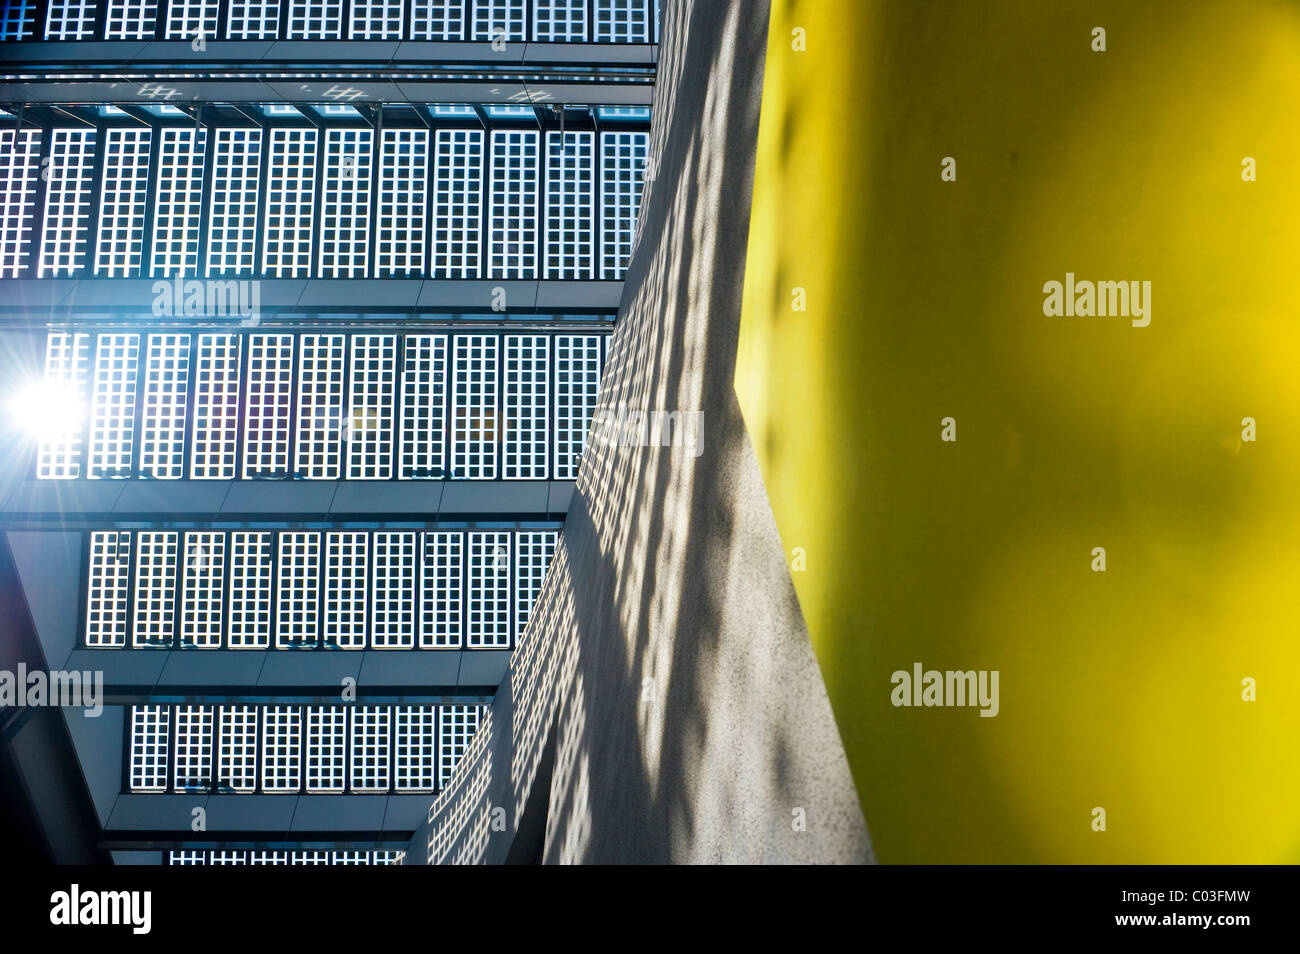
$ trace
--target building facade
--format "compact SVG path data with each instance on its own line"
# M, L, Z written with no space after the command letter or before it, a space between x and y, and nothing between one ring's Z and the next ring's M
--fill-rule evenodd
M36 849L53 859L186 864L394 864L478 727L541 589L576 479L636 228L647 152L659 11L646 0L389 2L47 1L6 5L0 41L0 342L9 404L0 495L5 587L14 599L12 669L84 675L100 706L0 709L7 772L22 780ZM94 845L61 846L54 830L91 832Z

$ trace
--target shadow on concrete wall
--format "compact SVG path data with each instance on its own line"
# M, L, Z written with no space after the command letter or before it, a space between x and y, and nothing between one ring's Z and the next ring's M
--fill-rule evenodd
M633 257L601 387L600 410L625 420L628 412L702 412L699 446L617 446L590 439L562 540L529 626L489 715L447 790L440 794L408 853L408 863L528 861L535 853L538 784L549 788L540 859L549 862L858 862L872 860L870 841L733 386L767 29L766 2L666 2L648 179Z

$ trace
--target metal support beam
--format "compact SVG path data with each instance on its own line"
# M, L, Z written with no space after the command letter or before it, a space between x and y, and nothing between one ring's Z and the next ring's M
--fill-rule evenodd
M57 106L51 110L58 121L62 121L65 126L69 124L81 127L97 128L98 124L85 116L79 108L66 106L61 107Z
M0 529L90 529L164 522L170 526L267 527L325 522L362 527L428 527L435 521L488 523L557 522L564 520L574 489L574 481L554 480L505 481L501 480L312 481L287 479L235 480L23 480L8 487L0 498Z
M96 141L89 193L89 209L84 259L78 273L82 279L89 279L93 274L94 264L98 246L98 239L102 210L104 172L108 146L107 142L108 130L100 127L95 134Z
M121 104L117 106L124 114L138 122L139 124L154 128L159 125L158 118L152 113L138 106L130 104Z
M52 162L52 148L53 130L46 128L39 132L40 141L36 183L31 218L24 244L24 265L19 274L38 277L41 254L41 245L45 222L45 213L48 196L48 179Z
M149 276L153 274L152 257L157 201L157 191L160 178L161 160L163 149L163 130L155 127L150 135L151 141L145 191L145 204L143 229L141 239L141 253L140 276Z
M200 139L200 133L205 131L203 151L203 168L199 217L197 225L199 235L194 275L205 276L209 273L207 265L209 249L213 194L212 185L215 181L215 165L217 149L217 130L203 123L203 106L194 108L195 128L195 143L196 149Z

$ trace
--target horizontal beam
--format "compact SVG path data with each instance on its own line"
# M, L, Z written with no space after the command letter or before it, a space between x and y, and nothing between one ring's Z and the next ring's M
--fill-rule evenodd
M22 104L132 104L202 102L248 103L328 103L491 104L512 105L546 103L651 106L653 95L652 76L636 83L585 82L573 77L565 79L439 79L428 76L383 80L344 77L325 80L240 77L166 80L93 78L72 80L55 75L36 79L0 78L0 103L12 106Z
M139 480L28 480L15 482L0 500L0 530L51 528L73 530L157 523L225 526L230 524L345 523L430 525L436 522L485 521L563 521L575 486L573 481L546 480L524 481L491 480L479 481Z
M648 45L513 43L496 52L487 43L424 43L328 41L212 41L199 53L184 41L55 41L0 44L0 103L181 103L185 102L298 103L577 103L601 105L651 105L658 48Z
M456 314L493 312L493 302L502 300L498 289L504 289L505 315L536 313L607 313L617 311L623 288L622 281L374 279L289 279L249 277L240 281L257 281L258 315L305 314L389 315L402 322L416 313ZM0 322L7 313L21 315L27 324L34 318L45 321L84 314L123 314L138 316L153 314L159 297L155 283L173 284L175 280L146 278L31 278L0 281ZM243 319L235 314L227 319L235 326Z
M188 847L197 840L280 840L296 842L318 840L382 841L411 835L424 818L433 794L346 795L164 794L122 793L116 800L103 831L103 846L115 849L139 846L140 841L184 842ZM193 811L197 806L206 809L206 831L197 835L192 831Z
M655 67L659 48L653 44L508 41L496 44L484 41L321 40L206 40L198 51L190 40L30 40L0 44L0 64L53 68L113 68L121 72L163 66L189 72L206 72L233 67L291 67L316 68L335 64L355 70L395 70L400 68L511 70L571 66Z
M192 704L337 704L345 678L354 680L357 704L477 704L490 702L506 671L510 650L239 650L75 649L61 668L67 671L103 673L103 703L107 705L148 704L177 701Z

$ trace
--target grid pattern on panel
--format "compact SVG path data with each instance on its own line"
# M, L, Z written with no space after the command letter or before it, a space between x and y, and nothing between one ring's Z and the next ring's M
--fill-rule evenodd
M366 277L369 257L369 233L373 132L368 129L329 129L326 134L326 147L323 220L321 226L319 277Z
M306 791L313 794L326 793L340 793L344 791L346 779L347 729L347 708L340 706L308 706L306 712L307 735L306 750Z
M289 445L293 374L294 339L292 335L268 335L256 334L249 337L248 343L243 478L286 474L289 466Z
M267 649L274 628L276 649L324 646L333 649L510 649L511 639L524 631L557 546L557 530L313 531L152 530L148 531L96 531L90 535L87 564L85 645L91 648L122 647L130 630L134 646Z
M211 706L189 705L175 706L175 747L173 763L174 776L172 785L176 791L205 791L211 789L213 770L213 710Z
M153 39L155 31L155 21L157 9L156 0L99 0L107 4L107 12L104 39Z
M311 259L316 177L317 129L272 129L270 136L270 160L266 199L263 256L263 273L275 277L309 277L312 272Z
M644 186L643 171L648 151L648 133L635 132L602 132L601 137L601 185L602 227L601 279L621 280L626 272L636 231L636 223Z
M266 792L297 792L301 786L302 729L301 710L298 706L271 705L264 708L262 714L263 726L261 752L261 789Z
M34 0L8 0L0 14L0 40L21 40L28 39L33 35L34 13Z
M189 379L190 334L168 334L149 335L144 363L144 391L141 421L139 472L143 475L159 478L176 479L184 477L184 455L187 387Z
M43 164L42 176L47 181L43 233L40 249L38 277L73 275L82 264L90 222L90 212L96 130L53 129L51 133L49 161Z
M259 193L259 168L262 145L262 129L216 129L213 179L210 196L209 237L207 255L207 269L210 274L250 274L254 273Z
M382 136L380 174L378 178L378 210L376 265L376 277L386 277L423 274L425 266L426 198L429 154L429 137L427 129L385 129Z
M100 192L100 213L94 265L94 274L109 277L126 277L140 275L146 208L149 161L152 138L151 129L107 129L105 153Z
M307 531L281 532L278 538L277 611L276 643L279 648L315 645L318 633L319 597L319 563L320 533Z
M86 333L48 332L44 379L50 387L65 395L70 405L80 408L87 404L91 338ZM80 458L85 436L85 421L65 421L61 430L52 430L42 434L38 447L37 476L41 478L74 478L80 476L81 470Z
M428 791L437 788L437 747L436 740L437 706L394 706L395 749L393 789L398 792L409 791Z
M510 648L511 641L510 624L510 557L511 533L495 531L474 531L468 533L467 548L467 583L465 641L465 648Z
M439 738L439 787L443 788L449 783L470 742L478 728L483 707L475 705L446 705L440 707L439 714L440 725Z
M587 12L588 0L533 0L533 41L583 41L587 34Z
M546 211L545 216L546 244L546 277L552 279L588 279L594 277L594 133L585 131L567 132L548 131L547 136Z
M260 707L252 705L233 705L218 707L217 773L215 781L217 790L241 793L255 792L257 785L257 752L258 728Z
M195 403L190 477L197 479L233 479L236 475L236 461L239 418L239 389L242 336L233 334L204 334L197 335L193 365L195 369Z
M322 638L324 645L348 649L364 649L366 645L367 594L369 558L369 535L363 532L342 531L325 533L325 605L322 626Z
M24 267L25 237L33 219L40 147L40 130L28 129L17 132L12 129L0 130L0 277L9 278L21 277Z
M478 278L480 273L481 212L483 131L470 129L438 129L435 137L433 239L433 277L438 278Z
M401 460L399 476L403 478L441 478L446 464L443 450L446 407L447 339L445 335L407 335L404 339L405 351L401 392Z
M594 42L634 43L646 43L650 41L646 12L646 2L657 3L659 0L595 0L595 27Z
M296 864L401 864L404 851L385 850L311 851L275 851L257 850L249 851L169 850L167 864L285 864L290 867Z
M459 335L454 340L455 353L452 403L451 450L453 477L463 479L493 479L497 474L497 373L498 337L491 335Z
M126 477L131 473L138 363L140 342L138 334L100 334L97 339L92 403L89 472L90 477Z
M127 633L131 540L132 534L128 531L96 531L91 533L89 546L85 641L88 647L125 647Z
M414 645L416 603L416 557L418 536L415 532L376 532L373 537L375 571L374 575L371 647L377 649L411 649Z
M200 531L187 531L184 535L184 564L182 572L182 585L180 639L182 645L203 648L220 648L223 641L224 592L226 557L226 538L224 532Z
M576 480L588 428L597 402L601 370L601 338L595 335L561 335L554 338L555 360L554 380L555 398L555 418L553 431L554 451L554 475L557 480Z
M500 40L513 41L521 41L526 39L526 0L472 0L472 39L482 41Z
M517 639L523 637L557 546L558 536L557 531L527 531L516 534L516 545L515 602L516 608L515 631Z
M491 137L491 158L489 244L489 278L531 278L536 276L538 263L538 239L539 133L531 130L493 130Z
M548 427L550 338L545 335L506 335L504 341L504 367L505 377L503 395L503 478L508 479L544 479L548 476L549 454Z
M94 29L95 3L91 0L48 0L47 16L43 36L48 40L62 40L91 39Z
M497 479L573 479L590 420L601 373L600 334L374 334L158 333L146 336L112 333L97 335L93 359L89 335L51 331L47 337L46 376L52 391L67 392L69 406L90 404L89 454L82 453L87 428L75 412L60 432L43 435L36 470L38 478L109 477L182 478L202 479Z
M157 180L155 184L155 212L151 264L152 274L169 277L194 273L197 265L203 188L204 157L207 140L207 129L169 128L161 130L161 142Z
M287 39L342 39L343 9L343 0L281 0L290 3Z
M269 532L233 531L230 540L230 568L229 643L230 648L264 649L268 647L271 627L272 592L272 538Z
M352 709L352 727L350 743L350 789L355 792L376 791L388 791L391 787L391 708L382 706L358 706Z
M426 649L460 648L462 625L462 585L464 570L463 547L464 535L460 532L433 531L423 534L424 562L422 577L422 591L420 647Z
M179 39L214 38L217 31L218 5L217 0L169 0L165 35L166 39Z
M130 743L126 755L129 790L136 792L200 791L229 794L276 793L330 794L434 791L447 783L482 723L487 707L479 705L305 705L178 705L130 706Z
M133 646L171 646L173 642L176 592L175 585L177 562L178 537L175 531L142 531L137 534L132 642Z
M306 334L299 337L300 354L297 380L298 394L295 463L296 474L308 479L338 479L341 475L341 450L344 426L344 384L346 338L342 335Z
M133 792L161 792L167 790L169 764L171 707L163 705L132 706L131 712L130 787Z
M347 430L348 479L388 479L393 475L394 419L398 339L392 335L353 335L351 341L351 357L349 391L349 422Z
M403 29L405 0L351 0L351 8L349 38L354 40L359 39L403 39Z
M273 39L277 37L278 28L280 0L230 0L227 17L226 39Z
M465 27L464 0L415 0L412 6L410 38L414 40L464 40Z

